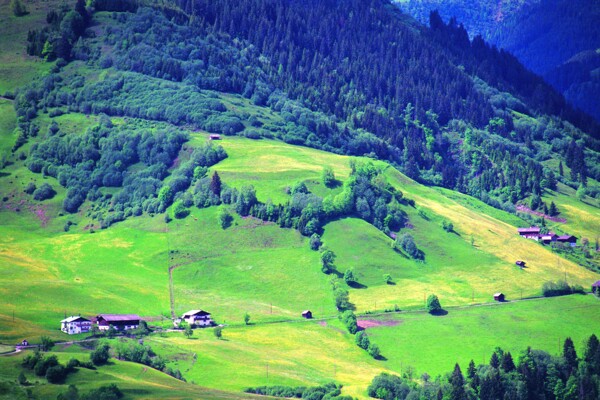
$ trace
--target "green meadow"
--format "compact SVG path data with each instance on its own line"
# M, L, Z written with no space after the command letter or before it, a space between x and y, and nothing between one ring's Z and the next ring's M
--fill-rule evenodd
M375 327L367 329L370 339L380 346L383 356L387 358L383 365L393 370L407 372L407 367L411 367L417 377L426 372L432 376L450 372L457 361L464 371L472 358L476 364L488 362L496 346L511 352L516 361L526 346L544 350L554 355L562 353L562 346L567 336L572 338L580 355L589 336L600 331L600 301L591 295L572 295L567 297L549 298L460 309L449 308L446 316L434 316L424 313L409 313L371 319Z

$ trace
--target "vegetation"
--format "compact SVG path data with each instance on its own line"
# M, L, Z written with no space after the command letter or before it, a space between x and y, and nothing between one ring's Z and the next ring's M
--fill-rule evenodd
M426 307L427 311L431 314L437 314L441 312L442 308L440 302L438 298L435 294L432 294L428 296L426 303Z
M585 399L593 399L599 395L597 384L598 376L597 364L598 338L593 334L587 341L583 357L579 358L570 337L564 341L562 355L553 356L543 351L528 348L519 356L519 361L515 366L510 352L505 352L500 348L496 348L488 365L480 365L476 368L472 359L465 377L458 364L455 364L454 371L443 379L432 382L426 380L424 385L418 385L410 378L391 375L384 373L375 377L368 390L369 396L382 399L403 399L415 397L446 396L453 399L468 399L467 393L475 393L479 399L495 399L509 397L516 397L520 394L529 398L540 398L551 396L560 398L564 396L576 398L580 392Z

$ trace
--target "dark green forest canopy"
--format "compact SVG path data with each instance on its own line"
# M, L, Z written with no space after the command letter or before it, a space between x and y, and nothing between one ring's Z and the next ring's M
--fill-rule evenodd
M514 211L516 201L541 194L548 182L559 180L574 187L587 183L587 177L600 178L597 141L558 117L545 115L568 109L559 95L520 65L515 58L476 40L470 41L462 27L437 21L430 30L416 25L387 1L331 1L302 3L279 0L169 2L162 5L147 2L155 8L138 7L138 3L98 0L91 24L99 35L87 30L81 37L69 36L71 65L59 60L53 74L17 92L15 104L21 122L18 146L37 133L35 115L48 109L52 115L67 111L139 118L222 133L273 138L344 154L371 156L391 161L412 178L474 195L495 206ZM230 110L219 100L218 92L241 94L258 106L267 106L283 117L285 123L265 126L247 113ZM558 173L541 165L551 157L563 158L572 175L557 178ZM35 157L29 161L30 168L40 170ZM119 183L119 179L101 178L101 182ZM30 34L30 44L35 44L39 34ZM49 159L56 168L61 167L59 159ZM67 11L48 20L73 15Z

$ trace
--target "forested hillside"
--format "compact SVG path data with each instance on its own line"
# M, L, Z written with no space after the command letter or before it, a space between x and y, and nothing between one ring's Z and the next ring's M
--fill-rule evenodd
M75 10L63 9L48 16L49 25L29 33L29 52L50 61L59 58L52 74L16 92L15 105L21 120L15 151L38 132L35 116L48 110L52 117L68 111L140 118L231 135L270 137L344 154L372 156L392 162L414 179L471 194L493 205L514 212L515 203L532 198L533 209L544 206L538 199L546 188L554 189L557 179L577 189L580 185L593 197L598 193L595 185L588 185L588 178L600 179L598 156L597 124L571 109L553 89L521 66L515 58L486 44L480 37L470 41L463 27L434 18L430 29L418 26L386 1L321 2L301 3L273 0L196 2L183 1L146 8L135 2L98 1L93 9L77 6ZM59 178L61 184L69 189L64 210L74 213L85 198L98 199L93 188L127 186L126 176L140 160L151 169L134 172L156 180L149 193L123 201L126 209L140 206L148 196L158 196L160 182L183 140L169 141L174 147L166 150L160 168L139 153L119 156L119 163L103 159L103 149L86 139L72 143L57 137L35 144L27 161L30 170ZM267 124L227 106L208 90L243 95L257 105L269 107L283 116L283 123ZM92 152L86 160L56 156L74 145ZM203 164L195 162L181 172L183 183L173 186L176 193L187 188L194 168ZM144 203L143 211L164 210L172 200ZM550 159L559 159L571 170L568 176L549 164ZM117 132L93 134L119 142ZM115 199L131 198L127 189ZM49 135L56 135L56 129L51 126Z
M463 25L472 37L480 35L487 41L514 54L525 66L543 77L565 96L568 101L585 112L600 120L600 107L596 100L600 95L600 86L596 63L590 57L600 46L600 31L597 23L600 17L600 4L593 0L573 2L562 0L524 0L486 1L471 2L460 0L441 1L437 0L401 0L397 2L401 9L427 24L430 12L437 9L446 22L453 18Z

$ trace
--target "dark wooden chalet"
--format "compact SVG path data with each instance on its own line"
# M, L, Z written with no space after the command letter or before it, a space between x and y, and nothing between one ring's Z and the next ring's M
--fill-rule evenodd
M538 240L540 236L540 229L539 227L531 226L533 227L525 228L519 228L517 229L520 236L526 238Z
M556 241L558 237L559 236L552 232L550 232L547 234L540 235L540 239L544 244L548 244Z
M312 312L310 310L306 310L302 312L302 317L308 319L312 319L313 315L312 317Z
M217 134L210 134L209 136L209 140L221 140L221 135Z
M123 331L138 328L140 323L141 319L138 315L134 314L101 314L92 319L92 322L97 325L100 330L108 330L111 325L114 329Z
M506 301L505 300L505 295L503 293L499 292L500 293L495 293L493 296L495 301L502 302Z
M526 264L526 262L524 261L518 260L514 263L518 266L522 268L524 268Z
M557 237L556 241L562 243L567 243L574 247L576 245L577 239L575 236L569 235L562 235Z
M593 283L591 288L592 292L592 293L596 294L600 294L600 281L595 281L597 282Z

